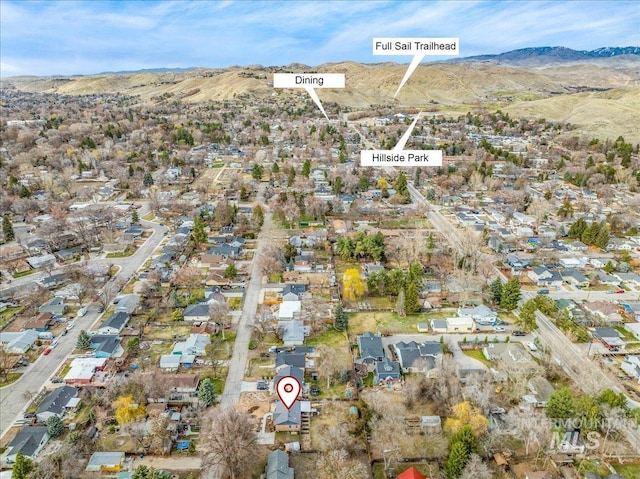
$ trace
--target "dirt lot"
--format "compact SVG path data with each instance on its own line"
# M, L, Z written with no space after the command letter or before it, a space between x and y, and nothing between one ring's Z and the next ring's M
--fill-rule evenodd
M270 411L271 403L274 398L270 396L269 392L265 391L258 391L256 392L246 392L241 394L238 406L238 410L245 412L249 412L256 418L258 422L261 421L263 416Z

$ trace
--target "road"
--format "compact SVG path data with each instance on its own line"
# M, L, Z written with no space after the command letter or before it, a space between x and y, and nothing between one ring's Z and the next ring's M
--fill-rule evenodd
M58 346L47 356L41 355L35 362L24 369L24 373L18 381L0 389L0 430L3 436L16 420L21 417L27 407L29 402L27 398L32 396L49 384L49 379L62 365L75 347L80 330L87 330L100 320L101 314L91 308L85 317L75 319L75 327L65 336L60 336ZM128 281L151 255L161 242L168 228L160 226L152 222L142 221L145 227L153 229L153 233L135 253L127 258L101 260L90 260L97 262L106 262L119 265L120 269L111 281L122 278Z
M556 361L584 392L590 394L596 394L606 388L619 392L625 392L624 387L615 379L600 369L584 351L571 342L564 333L557 328L550 319L538 311L536 315L538 327L536 333L541 342L546 346ZM428 218L439 233L451 243L458 251L462 250L460 235L456 227L441 214L436 207L431 206L413 184L408 183L409 191L413 201L422 203L428 207ZM550 296L556 299L564 298L578 301L587 300L592 301L601 300L612 301L610 300L633 301L637 300L640 292L626 292L622 294L609 294L605 292L579 291L560 291L550 291ZM628 440L636 449L640 450L640 435L638 431L628 431L626 435ZM536 296L538 292L522 291L521 304ZM494 263L495 257L482 252L481 260L489 260L490 265ZM495 272L503 281L507 280L506 276L496 267ZM637 403L627 396L630 407L639 407Z

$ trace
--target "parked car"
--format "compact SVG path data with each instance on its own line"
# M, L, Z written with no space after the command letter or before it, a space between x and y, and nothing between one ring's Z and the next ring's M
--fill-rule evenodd
M537 347L533 342L527 342L526 345L530 351L537 351L538 348Z
M625 290L623 289L619 289L614 292L617 294L624 294L625 292Z
M506 328L505 328L501 326L496 326L494 329L495 332L506 332Z
M44 356L45 355L49 355L52 350L53 349L49 347L47 348L43 351Z
M550 293L549 289L545 288L538 290L537 294L542 295L548 295Z
M52 380L52 383L62 383L63 381L63 379L59 377L57 377Z
M512 332L513 337L514 336L526 336L526 333L522 331L516 330Z
M66 329L62 331L61 336L64 336L68 334L68 330Z
M269 389L269 385L267 381L265 380L258 380L257 383L257 389L260 390L267 390Z
M77 317L82 317L86 315L88 310L87 306L82 308L80 308L77 313Z
M75 324L72 322L73 323L69 323L66 327L67 332L68 331L74 328Z
M315 387L312 387L310 390L310 395L313 396L317 396L321 393L320 392L319 388Z

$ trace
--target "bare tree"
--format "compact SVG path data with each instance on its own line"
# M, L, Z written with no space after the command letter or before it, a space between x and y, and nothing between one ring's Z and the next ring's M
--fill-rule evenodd
M326 454L321 455L316 464L317 468L318 479L360 479L369 476L365 467L361 462L349 459L349 455L347 451L340 449L331 451Z
M487 465L483 462L481 457L476 454L471 454L470 458L467 464L464 469L460 479L490 479L494 476L491 471Z
M319 356L315 362L320 373L327 378L327 389L329 389L333 377L341 370L341 366L334 351L325 345L320 345L314 350Z
M2 382L6 381L9 372L13 366L15 362L15 358L5 349L5 346L0 344L0 378Z
M256 443L256 432L249 415L238 411L232 407L223 407L219 406L211 409L203 418L203 431L201 432L202 440L200 441L202 462L203 466L208 469L216 467L227 477L231 479L238 479L250 477L251 471L245 466L258 462Z
M106 310L117 296L120 290L123 285L123 281L120 279L115 279L117 280L110 281L106 283L99 294L97 303L105 310Z

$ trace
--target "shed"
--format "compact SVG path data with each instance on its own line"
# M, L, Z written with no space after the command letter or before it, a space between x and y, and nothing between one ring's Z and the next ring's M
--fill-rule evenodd
M125 452L95 452L91 457L85 470L89 472L95 472L99 471L110 472L119 472L124 461L125 456Z

